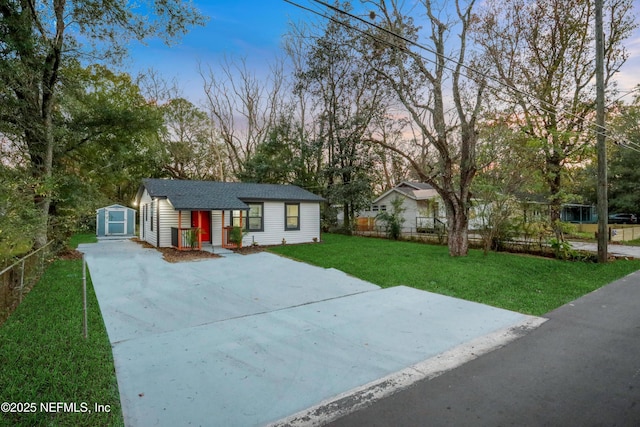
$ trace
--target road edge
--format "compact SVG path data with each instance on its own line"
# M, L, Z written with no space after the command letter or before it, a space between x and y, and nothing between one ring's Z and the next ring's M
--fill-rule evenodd
M269 427L282 427L321 426L364 408L378 401L407 388L417 382L423 380L430 380L458 367L483 355L498 349L523 336L545 323L549 319L527 315L524 320L519 323L467 342L419 363L344 393L337 395L309 408L267 425Z

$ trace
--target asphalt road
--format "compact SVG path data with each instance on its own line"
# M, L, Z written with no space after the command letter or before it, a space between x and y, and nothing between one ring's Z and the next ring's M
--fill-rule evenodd
M637 272L547 314L548 321L522 338L431 380L425 380L359 411L346 416L328 425L334 427L377 426L636 426L640 424L640 273Z

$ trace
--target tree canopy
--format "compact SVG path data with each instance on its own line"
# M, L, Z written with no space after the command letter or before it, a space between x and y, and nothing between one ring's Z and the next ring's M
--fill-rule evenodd
M559 228L560 206L572 192L589 193L571 182L589 183L579 172L588 170L593 153L594 81L593 4L580 0L466 0L401 2L393 0L364 0L359 4L370 11L364 20L348 2L322 3L328 17L313 24L294 24L283 40L286 57L275 59L266 77L249 68L244 58L226 58L218 67L200 64L204 104L198 105L152 71L140 80L116 70L130 43L156 37L170 44L205 19L191 2L177 0L111 1L65 0L40 2L0 1L0 177L0 250L10 254L30 243L40 247L49 238L64 235L100 203L116 202L128 204L143 177L297 184L326 198L322 219L333 227L339 210L347 230L376 193L382 193L405 179L431 183L445 207L450 255L466 255L471 208L480 199L502 208L492 211L502 219L509 217L509 206L519 193L533 193L547 198L552 205L550 222ZM624 43L637 25L632 16L633 0L611 0L606 3L606 81L610 100L616 96L615 76L628 56ZM610 209L639 213L637 153L623 145L615 146L610 155ZM608 127L617 140L638 140L638 99L632 105L610 102ZM22 222L28 238L20 239L7 231Z
M74 61L90 57L117 60L125 54L128 41L157 36L169 43L182 35L193 25L204 24L204 19L191 3L178 0L150 0L142 3L120 0L101 2L82 0L53 0L45 2L0 1L0 91L0 130L10 142L20 144L28 157L30 173L38 182L34 199L41 216L35 237L36 246L43 246L48 240L51 204L55 193L54 157L64 149L55 118L65 80L72 77L64 74L64 69Z

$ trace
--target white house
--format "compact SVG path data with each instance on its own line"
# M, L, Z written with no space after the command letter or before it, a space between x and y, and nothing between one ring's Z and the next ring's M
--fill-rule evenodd
M400 198L402 202L404 222L402 228L406 232L446 230L446 210L441 198L433 187L427 183L403 181L374 200L368 209L360 213L359 218L367 218L366 225L360 219L359 228L385 225L375 221L376 216L381 212L390 211L392 207L392 201L396 198ZM469 211L469 229L481 228L482 224L481 212L485 205L476 201Z
M296 186L286 185L155 179L144 179L137 196L139 211L139 227L140 239L158 247L174 247L181 249L196 247L194 237L199 248L204 244L226 247L236 247L231 238L233 228L240 226L243 230L242 245L258 244L267 245L286 243L305 243L320 239L320 204L324 199Z
M380 212L391 211L392 207L392 201L396 198L401 198L404 210L403 215L404 219L403 228L406 231L411 230L434 229L446 227L446 214L443 203L436 191L431 185L424 183L403 181L374 200L369 208L360 213L360 218L371 218L370 223Z

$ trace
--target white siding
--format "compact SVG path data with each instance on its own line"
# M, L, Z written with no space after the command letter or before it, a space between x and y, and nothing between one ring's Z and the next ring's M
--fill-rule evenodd
M405 231L411 229L415 231L417 227L416 220L417 217L425 217L426 204L432 200L438 202L438 208L437 217L443 221L446 214L441 198L438 196L428 200L415 200L396 192L392 192L378 201L375 206L379 207L377 211L373 211L371 207L367 210L359 214L363 217L375 217L382 211L382 206L386 206L386 212L391 213L393 209L392 202L397 196L403 199L402 207L404 208L403 216L405 220L402 226ZM432 217L433 213L429 212L428 216ZM384 225L384 223L380 223L376 222L377 225Z
M403 215L405 219L404 223L402 225L403 228L416 228L416 218L418 216L418 206L417 201L408 197L402 195L394 191L389 194L377 202L375 206L379 207L377 211L373 211L372 207L367 211L362 213L361 216L368 217L375 217L384 210L381 209L382 205L386 207L386 212L392 213L393 208L392 201L397 197L403 199L402 207L405 209ZM380 223L376 220L376 225L384 225L384 222Z
M281 244L284 237L287 244L303 243L312 242L315 237L319 242L320 236L320 207L319 203L300 202L300 230L285 230L285 202L264 202L264 209L263 214L264 228L264 232L251 232L245 235L243 242L243 246L250 245L254 242L261 245L274 245Z
M152 206L155 202L150 197L146 189L145 189L141 197L139 206L140 210L140 216L139 214L140 224L139 228L140 232L140 239L145 241L157 247L156 221L155 214L153 220L153 232L151 229L151 216ZM156 208L153 212L157 212Z
M160 241L158 246L163 247L171 247L171 227L178 227L178 213L166 199L157 199L158 206L159 224L159 235ZM182 227L190 227L190 213L187 211L183 211L182 218Z
M274 245L281 244L283 239L289 244L313 242L313 238L320 239L320 204L313 202L300 202L300 229L287 231L285 227L285 202L264 202L263 218L264 224L264 231L247 233L243 240L243 245L250 245L254 242L261 245ZM171 247L171 228L178 226L178 213L166 199L160 199L152 200L145 188L140 200L140 239L158 247L158 234L160 239L160 247ZM212 242L214 246L222 245L222 211L214 211L210 214L212 219L211 230ZM191 216L190 211L182 211L182 227L187 228L191 226ZM231 218L231 212L225 210L224 214L226 226L230 224ZM151 204L155 204L153 223L153 231L151 231ZM144 215L144 204L148 206L147 219ZM158 233L158 216L159 214L160 229Z
M407 228L416 229L416 218L419 214L418 202L415 200L401 195L396 192L392 192L383 199L378 202L378 206L386 205L386 211L391 213L393 209L392 202L397 196L403 200L402 206L404 209L403 216L405 220L402 225L402 228L407 229Z
M178 213L166 199L160 199L152 200L145 188L140 200L140 238L154 246L158 247L158 236L160 237L160 247L171 247L171 227L177 227L178 219ZM183 211L182 216L182 227L190 227L190 211ZM145 209L147 214L145 218ZM153 210L153 219L151 216ZM160 226L158 231L158 222ZM144 208L145 204L148 208Z
M213 246L222 246L222 211L214 211L211 213L212 223L211 231L212 243ZM229 221L228 217L231 215L227 212L225 215L225 221Z

